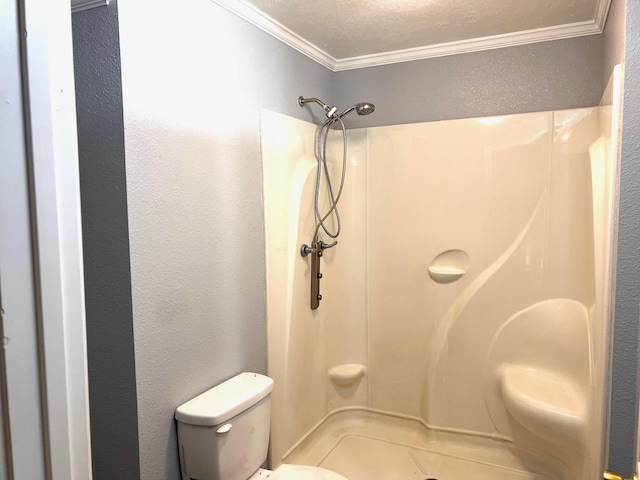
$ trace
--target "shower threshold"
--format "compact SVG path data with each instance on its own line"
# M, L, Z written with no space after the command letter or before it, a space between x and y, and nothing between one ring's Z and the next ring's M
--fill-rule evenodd
M488 438L429 430L416 420L362 409L348 409L330 415L310 432L305 438L283 457L285 463L313 465L334 471L351 480L402 480L406 479L435 480L463 479L486 480L557 480L561 478L550 473L549 467L543 467L535 461L525 462L514 454L510 443Z

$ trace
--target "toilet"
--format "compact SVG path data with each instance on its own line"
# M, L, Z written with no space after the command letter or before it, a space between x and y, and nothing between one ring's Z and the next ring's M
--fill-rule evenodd
M175 413L177 423L180 464L182 480L348 480L339 474L318 467L283 464L274 471L259 468L267 458L270 429L270 408L273 380L266 376L254 373L244 372L216 386L178 407Z

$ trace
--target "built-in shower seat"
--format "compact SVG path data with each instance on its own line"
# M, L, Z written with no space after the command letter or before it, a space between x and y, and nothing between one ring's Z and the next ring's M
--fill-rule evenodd
M587 408L586 399L581 389L574 381L559 373L544 369L515 365L503 366L501 378L501 392L506 408L518 423L536 435L550 442L564 444L568 442L583 445L585 438L585 432L587 420Z

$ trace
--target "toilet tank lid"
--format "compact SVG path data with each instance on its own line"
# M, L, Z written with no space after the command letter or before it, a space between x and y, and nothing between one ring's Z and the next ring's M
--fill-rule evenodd
M178 407L175 413L175 417L179 422L196 425L211 426L219 425L252 406L267 396L273 389L273 379L256 373L244 372L212 388Z

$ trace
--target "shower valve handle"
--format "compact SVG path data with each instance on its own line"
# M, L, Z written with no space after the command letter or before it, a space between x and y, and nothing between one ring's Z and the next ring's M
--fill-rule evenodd
M318 243L319 250L317 254L320 258L323 254L323 250L336 246L338 242L336 241L330 244L328 244L320 240ZM316 253L316 249L307 245L308 244L303 244L300 248L300 253L302 257L305 257L312 253Z
M300 249L300 253L302 257L305 257L314 252L314 249L305 244L303 244Z
M336 246L338 242L336 241L330 244L328 244L322 241L319 241L318 246L319 244L320 249L323 250Z

